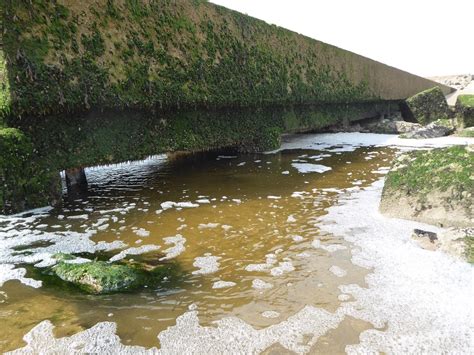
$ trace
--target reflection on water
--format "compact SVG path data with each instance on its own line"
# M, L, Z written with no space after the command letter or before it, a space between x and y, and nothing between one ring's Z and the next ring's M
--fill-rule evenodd
M52 249L108 252L114 255L124 249L149 245L160 246L160 251L179 263L186 276L169 289L145 289L137 293L91 296L56 287L33 288L16 281L8 281L0 289L0 350L10 350L23 346L22 336L42 320L49 319L56 327L56 336L70 335L103 321L115 321L123 343L149 347L158 345L157 334L171 325L193 304L198 305L200 324L205 325L224 316L235 315L259 329L282 321L310 304L332 312L341 304L339 284L357 283L363 287L366 270L351 264L351 246L341 238L321 232L315 224L326 209L337 202L340 193L369 185L381 176L379 169L388 166L394 151L387 148L360 148L354 151L334 147L323 151L290 150L272 154L239 155L217 152L167 159L161 156L142 162L87 170L90 191L83 198L65 202L63 207L37 216L12 217L0 219L5 246L15 238L19 244L6 248L15 249L14 259L8 250L0 254L0 264L14 261L19 264L45 262ZM355 339L367 327L366 323L347 318L336 331L332 331L319 340L315 352L338 352ZM29 265L26 277L35 277ZM278 354L279 348L267 350Z

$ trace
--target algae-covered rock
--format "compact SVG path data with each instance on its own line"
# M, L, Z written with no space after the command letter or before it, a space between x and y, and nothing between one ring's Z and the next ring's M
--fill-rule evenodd
M405 114L410 120L414 120L422 125L426 125L434 121L441 119L447 119L449 116L449 107L442 91L438 86L419 93L411 97L406 100Z
M72 283L88 293L99 294L104 294L135 289L144 284L146 279L146 275L144 271L123 265L113 264L109 264L105 262L100 261L96 262L90 262L82 264L70 264L65 262L61 262L52 269L58 277L65 281Z
M426 126L410 132L404 133L400 138L417 139L424 139L442 137L446 136L453 133L455 129L455 126L453 120L447 119L440 119L430 123Z
M59 263L52 268L53 273L62 280L72 284L84 291L93 294L107 294L111 293L131 291L145 286L157 284L173 274L172 266L168 265L161 265L150 268L149 265L144 266L138 263L130 262L111 263L102 261L94 261L75 263L76 258L69 255L62 254L55 258L60 259Z
M386 119L381 120L367 125L367 130L372 133L385 134L400 134L412 132L422 128L420 124L410 122L402 121L398 121Z
M468 227L474 224L473 214L474 170L474 153L466 147L457 146L448 148L436 149L429 151L416 151L403 154L396 159L386 179L380 207L381 212L392 217L410 219L432 224L456 227Z
M474 125L474 95L459 95L456 104L456 113L458 120L459 124L462 128L473 127Z

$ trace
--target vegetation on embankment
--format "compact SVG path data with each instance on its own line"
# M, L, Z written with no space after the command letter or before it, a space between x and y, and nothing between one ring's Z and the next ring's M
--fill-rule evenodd
M472 226L473 220L474 162L474 153L466 147L462 146L436 149L429 151L416 151L403 154L396 159L391 170L387 176L382 196L381 211L391 216L416 220L433 224L441 224L445 226L464 227Z

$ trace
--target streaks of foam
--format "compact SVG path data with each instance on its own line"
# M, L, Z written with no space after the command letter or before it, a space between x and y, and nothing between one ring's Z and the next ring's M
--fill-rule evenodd
M462 145L473 144L474 140L473 138L454 137L454 136L420 140L414 139L406 139L400 138L396 135L361 133L338 133L334 134L310 134L303 136L299 135L291 136L287 136L279 149L268 153L273 153L286 150L297 149L317 149L315 150L330 149L339 145L348 145L352 147L375 146L382 147L391 146L415 148L428 147L440 147L452 145Z
M9 353L14 355L28 353L70 353L72 348L77 353L82 353L159 354L193 354L208 353L212 354L233 353L257 353L261 352L273 344L279 343L287 349L300 354L308 352L321 336L336 328L344 316L340 311L333 314L321 309L306 305L301 311L282 322L264 329L258 330L238 318L230 317L219 320L209 327L204 327L199 324L198 312L193 310L185 313L177 319L175 325L162 332L158 336L162 349L146 349L142 347L123 345L116 333L116 324L109 322L100 323L89 329L71 336L57 339L53 334L53 324L49 321L44 321L31 330L24 338L27 345L23 348ZM307 334L311 334L309 341Z
M179 202L167 201L160 204L162 210L167 210L173 208L196 208L200 206L201 205L190 202Z
M303 174L310 173L323 173L332 170L332 169L333 168L318 164L304 163L292 163L293 167L298 170L298 172Z
M194 260L193 266L197 267L199 269L194 271L193 270L192 274L197 275L202 275L214 273L218 271L220 265L218 261L222 258L220 257L210 255L212 254L207 253L202 257L196 257Z
M218 282L214 282L212 288L214 289L218 289L229 288L235 286L236 286L236 284L235 282L225 281L216 281Z
M331 266L329 270L332 273L336 276L339 277L343 277L347 275L347 271L337 266Z
M94 253L100 251L109 251L119 249L124 249L127 245L121 241L114 241L110 243L102 241L96 243L89 239L93 236L92 232L85 233L69 232L41 232L37 231L33 235L29 229L25 229L4 233L0 233L0 263L9 264L34 264L38 267L45 267L53 265L57 262L53 257L57 253L73 254L82 253ZM39 247L32 247L40 243L47 243L49 246ZM20 246L23 250L20 252L16 251Z
M166 246L167 245L174 245L169 248L164 250L167 256L160 258L160 261L167 260L174 258L178 256L185 251L185 248L186 238L179 234L178 235L171 237L167 237L163 239Z
M53 333L54 327L52 323L48 320L40 323L24 336L24 340L28 344L23 348L8 353L12 355L29 354L61 354L76 353L89 354L93 353L100 354L106 353L111 354L132 354L136 353L145 354L156 354L158 349L154 348L147 351L145 348L133 346L126 346L121 343L120 339L116 334L117 327L115 323L107 322L98 323L91 328L66 338L55 338Z
M340 250L346 250L347 248L348 247L338 244L323 245L320 240L317 239L312 242L312 247L316 249L322 249L330 253L333 253Z
M275 311L265 311L261 314L263 318L273 319L278 318L280 315L280 313Z
M141 228L134 231L134 232L137 236L142 237L148 237L150 236L150 232L144 229L145 228Z
M0 264L0 287L2 287L5 282L12 280L17 280L25 285L30 286L34 288L40 288L43 282L28 278L25 277L26 273L26 269L20 268L15 269L15 265L9 264Z
M285 262L280 262L278 266L273 268L270 270L270 274L273 276L280 276L286 273L288 273L294 271L295 269L291 261L283 261Z
M198 229L213 229L219 227L220 224L218 223L209 223L205 224L200 224L198 225Z
M129 249L124 250L110 258L109 261L112 262L118 261L123 259L128 255L139 255L147 253L161 249L160 248L160 246L152 245L144 245L144 246L128 248Z
M268 283L260 279L254 279L252 282L252 287L255 289L261 290L264 289L269 289L273 287L274 286L270 283Z

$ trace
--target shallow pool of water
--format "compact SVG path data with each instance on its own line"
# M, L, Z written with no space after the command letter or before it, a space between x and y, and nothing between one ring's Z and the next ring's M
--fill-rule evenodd
M43 210L12 217L0 217L0 264L26 269L26 274L19 280L5 281L0 291L0 351L9 351L24 346L23 336L43 320L51 320L56 337L70 336L104 321L115 322L122 344L160 348L158 334L175 325L178 318L190 310L199 311L199 325L207 326L232 315L258 330L280 324L309 305L334 314L350 296L341 294L340 286L350 284L366 287L366 277L372 269L354 265L351 261L354 246L336 234L320 230L320 219L330 207L339 204L341 196L368 187L383 176L397 150L389 147L356 147L344 145L326 146L320 148L285 150L268 154L235 155L219 152L169 158L162 156L135 163L87 170L90 188L87 196L74 200L65 200L63 207L52 210ZM155 258L165 257L179 266L184 276L178 281L155 289L149 288L133 293L93 296L48 283L36 288L33 280L38 280L38 270L51 263L51 256L58 252L74 252L91 257L112 257L127 248L159 248ZM347 345L357 343L361 332L373 327L361 318L345 317L331 330L323 333L314 344L308 343L312 353L342 353ZM266 348L267 353L281 353L285 348L279 343Z

